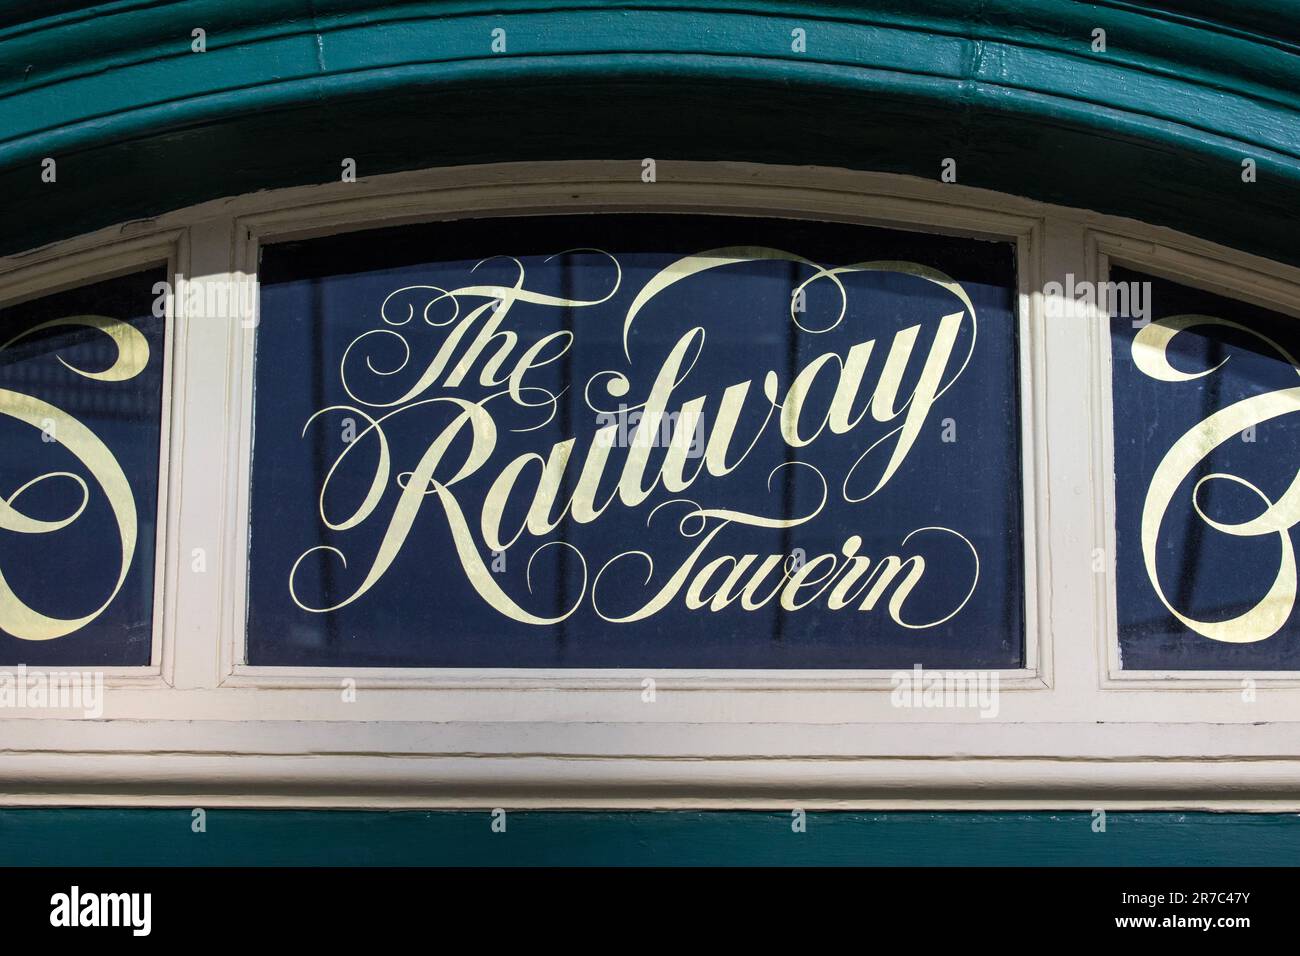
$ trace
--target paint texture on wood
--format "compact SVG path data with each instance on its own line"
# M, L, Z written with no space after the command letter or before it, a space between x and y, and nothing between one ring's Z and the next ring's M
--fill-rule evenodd
M400 865L667 865L1018 866L1022 865L1133 866L1292 865L1300 852L1300 817L1290 814L1111 813L1099 833L1092 813L919 813L820 812L806 814L805 832L795 832L791 812L506 812L504 818L491 812L207 810L203 833L193 831L195 817L187 809L0 809L0 866Z
M360 177L398 170L500 161L590 158L627 159L633 178L643 157L657 158L667 178L674 158L851 167L939 179L945 159L955 160L956 182L1147 220L1285 261L1300 262L1291 239L1291 211L1300 206L1300 67L1293 13L1279 0L1233 4L1102 5L1016 0L974 5L953 0L700 3L686 9L650 0L613 6L591 2L342 3L337 0L191 0L175 3L43 4L39 20L24 3L0 6L0 189L6 212L0 249L9 252L209 199L278 186L339 182L342 160L353 159ZM41 181L44 158L58 160L57 182ZM1255 182L1241 178L1246 159L1256 163Z

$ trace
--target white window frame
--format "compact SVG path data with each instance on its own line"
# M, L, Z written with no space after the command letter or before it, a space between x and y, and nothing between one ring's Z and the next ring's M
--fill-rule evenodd
M1016 249L1022 460L1025 596L1025 666L998 671L1002 690L1050 686L1041 665L1049 654L1044 606L1039 599L1047 572L1036 529L1047 520L1036 491L1036 476L1046 457L1045 436L1033 426L1041 412L1035 384L1041 381L1045 359L1032 291L1041 285L1037 256L1039 222L1021 217L989 214L974 228L938 221L933 210L845 202L841 196L829 202L815 191L737 183L720 193L715 184L674 182L675 188L647 190L641 180L583 183L576 198L572 182L534 188L524 197L511 184L479 191L469 206L460 191L418 188L397 197L363 197L239 216L234 220L237 272L253 275L266 244L420 221L507 216L663 212L666 198L674 211L847 222L1008 241ZM638 689L648 676L664 690L819 688L892 689L890 675L901 669L813 670L502 668L391 668L353 668L372 682L404 687L460 687L486 689ZM225 625L222 686L336 688L339 667L261 667L244 664L247 572L242 566L230 567L233 611ZM238 490L229 534L236 538L235 554L242 558L248 551L256 317L249 317L236 332L241 375L228 397L232 407L240 408L240 453L228 477Z
M0 261L0 310L113 278L164 268L170 283L185 252L187 236L184 228L165 229L110 243L90 243L84 249L51 247L23 256ZM177 452L170 441L171 401L176 362L183 357L183 329L177 328L171 296L164 300L164 322L156 529L154 541L154 585L150 663L142 666L110 666L90 668L103 674L106 686L170 687L174 639L173 616L169 616L164 603L171 590L166 574L175 574L177 562L167 549L176 542L170 527L180 500L172 483L178 477ZM0 661L0 669L13 663ZM60 666L49 670L73 669Z
M1098 340L1093 345L1098 400L1092 442L1098 453L1094 480L1104 493L1097 509L1098 532L1107 556L1105 575L1110 579L1103 591L1102 619L1105 625L1101 633L1105 657L1104 688L1130 687L1196 689L1242 689L1245 678L1272 687L1300 688L1300 671L1216 670L1144 670L1121 667L1118 631L1117 586L1115 566L1117 552L1115 503L1113 359L1108 322L1097 321L1092 330ZM1088 234L1088 277L1095 282L1109 281L1112 266L1121 266L1300 319L1300 289L1283 278L1286 270L1260 270L1237 256L1209 256L1187 249L1143 241L1095 229Z
M642 183L637 162L589 161L438 169L219 200L0 261L0 303L55 291L98 263L166 254L182 302L187 276L238 287L255 275L261 245L407 222L490 216L652 211L819 219L1015 242L1017 250L1026 577L1026 667L1001 673L1001 714L892 708L888 671L560 670L251 667L242 663L254 315L223 322L169 318L168 408L164 410L165 543L154 662L137 673L114 676L102 721L0 712L9 754L0 764L0 804L484 807L815 807L1300 809L1300 674L1258 673L1256 701L1242 701L1236 675L1116 673L1113 572L1093 573L1094 549L1114 555L1109 345L1105 316L1047 321L1044 283L1067 275L1105 278L1109 258L1295 314L1300 271L1157 227L970 188L885 174L718 163L661 163L658 183ZM188 557L197 546L208 550L207 573L192 573ZM645 677L657 680L656 703L641 702ZM355 680L357 702L343 703L340 685Z

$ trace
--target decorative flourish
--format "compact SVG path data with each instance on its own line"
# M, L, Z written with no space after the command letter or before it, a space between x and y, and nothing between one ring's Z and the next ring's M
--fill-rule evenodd
M1251 482L1239 476L1218 472L1201 476L1193 486L1189 505L1200 520L1218 533L1241 538L1276 535L1280 546L1277 572L1264 597L1242 614L1220 622L1197 620L1174 607L1160 583L1157 564L1160 529L1180 487L1223 443L1264 422L1300 411L1300 386L1255 395L1211 414L1177 440L1155 469L1148 487L1142 512L1141 537L1144 565L1155 594L1175 618L1197 634L1220 642L1246 644L1265 640L1280 631L1293 612L1297 596L1297 564L1290 531L1300 520L1300 467L1289 486L1275 502ZM1214 367L1196 372L1180 371L1169 362L1169 345L1180 332L1199 326L1218 326L1249 334L1264 343L1300 373L1296 359L1275 341L1244 325L1212 316L1189 314L1163 318L1142 328L1133 339L1132 358L1140 371L1158 381L1172 383L1203 378L1222 370L1227 358ZM1201 505L1202 490L1208 483L1224 481L1247 488L1263 503L1255 518L1235 523L1220 522L1206 514Z
M130 484L113 452L88 427L64 410L31 395L0 388L0 413L41 431L57 435L58 444L76 457L108 500L115 522L121 558L115 585L95 610L78 618L60 618L44 614L27 604L14 592L0 563L0 629L17 638L36 642L68 636L93 622L107 609L122 588L134 557L138 532L136 505ZM21 534L46 534L69 528L83 515L92 495L86 478L67 471L51 471L35 476L5 497L0 497L0 529ZM106 369L96 371L76 367L61 356L54 357L71 372L94 382L122 382L138 376L148 364L150 350L146 336L128 323L103 316L79 315L39 323L1 345L0 352L37 331L66 326L90 328L107 336L117 348L114 360ZM39 484L56 480L69 481L79 489L79 503L60 519L40 520L22 511L20 498Z

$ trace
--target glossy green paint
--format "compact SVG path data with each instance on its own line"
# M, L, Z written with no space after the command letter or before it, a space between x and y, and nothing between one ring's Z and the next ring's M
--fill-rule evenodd
M360 176L431 166L532 159L623 158L637 177L643 156L659 159L662 182L675 159L719 159L883 170L937 179L944 157L956 158L960 183L1146 219L1286 261L1300 262L1292 235L1300 191L1300 33L1295 3L1261 0L1232 5L1189 2L1084 4L1062 0L878 0L859 3L698 0L694 3L350 2L339 0L157 0L44 4L45 18L31 20L31 5L0 2L0 251L15 251L131 218L261 188L338 181L343 157L356 158ZM59 161L56 184L39 180L44 156ZM207 30L207 53L191 53L191 30ZM1241 182L1242 158L1258 162L1258 182ZM1107 30L1107 53L1089 49L1094 28ZM794 28L807 31L807 52L790 50ZM506 30L506 53L491 52L493 29Z
M206 833L192 833L190 809L13 809L0 811L0 866L193 865L767 865L962 866L1073 865L1085 866L1293 865L1300 856L1300 817L1280 814L1109 813L1104 833L1094 832L1091 813L810 813L805 833L792 832L790 812L508 812L505 833L492 832L490 812L230 810L207 810Z

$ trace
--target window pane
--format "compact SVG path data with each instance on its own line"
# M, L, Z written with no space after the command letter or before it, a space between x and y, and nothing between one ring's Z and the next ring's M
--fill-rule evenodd
M829 224L717 217L611 215L470 221L393 229L271 246L264 251L256 366L247 659L254 665L780 668L1017 667L1024 661L1024 609L1014 257L1012 246Z
M1119 638L1123 667L1134 670L1300 670L1300 629L1295 616L1296 582L1293 527L1300 518L1300 440L1293 413L1300 408L1300 388L1294 356L1300 353L1298 320L1127 269L1114 269L1111 277L1131 307L1112 310Z
M0 310L0 663L44 665L147 665L151 657L165 319L154 316L154 285L167 279L160 269L93 284Z

